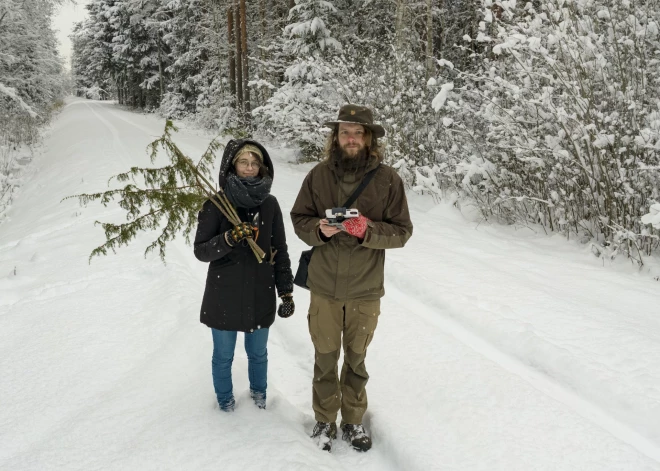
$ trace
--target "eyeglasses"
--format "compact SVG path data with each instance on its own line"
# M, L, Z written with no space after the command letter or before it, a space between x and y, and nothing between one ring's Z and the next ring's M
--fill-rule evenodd
M256 168L260 168L262 164L258 161L239 160L236 162L236 166L239 166L243 168L253 167Z

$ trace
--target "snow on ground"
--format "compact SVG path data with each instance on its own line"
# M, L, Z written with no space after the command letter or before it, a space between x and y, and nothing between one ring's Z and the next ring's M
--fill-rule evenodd
M87 262L90 251L104 240L101 229L92 222L122 219L121 209L94 205L81 209L75 200L60 201L67 195L104 190L109 177L134 165L149 165L144 147L162 132L162 119L125 111L109 103L72 100L60 115L48 140L0 229L0 470L170 469L275 470L660 470L660 324L657 305L659 284L649 276L619 267L603 267L588 251L562 239L473 222L448 205L430 205L423 197L410 196L415 233L405 249L388 251L386 293L376 336L368 355L370 408L364 421L373 434L374 449L359 455L339 440L332 454L318 451L308 437L314 424L311 406L312 348L305 319L308 292L296 290L297 313L290 319L277 319L271 331L268 410L256 410L247 393L247 359L239 341L233 369L238 406L234 414L222 414L215 405L210 373L211 335L197 320L207 266L197 261L182 239L170 246L166 266L154 254L143 258L143 250L152 239L147 235L115 254ZM272 148L277 170L273 191L287 213L310 165L294 165L289 150ZM184 129L175 138L192 157L201 155L211 137L197 131ZM303 248L287 219L290 253L294 264Z

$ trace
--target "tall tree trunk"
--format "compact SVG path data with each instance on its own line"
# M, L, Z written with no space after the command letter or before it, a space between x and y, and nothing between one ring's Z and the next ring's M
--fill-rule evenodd
M122 90L121 85L119 80L115 80L115 84L117 91L117 95L118 103L119 105L123 105L123 101Z
M396 8L395 31L395 44L396 52L400 55L403 51L405 34L406 2L409 0L396 0Z
M244 109L243 98L243 80L241 37L239 0L234 0L235 35L236 63L236 83L237 91L236 95L237 109L240 117L242 117Z
M435 29L434 37L436 41L436 51L440 58L444 58L444 45L445 25L444 21L445 11L445 0L438 0L438 10L439 12L438 23Z
M139 93L140 101L140 106L141 110L146 108L147 98L147 91L144 89L138 84ZM140 83L144 82L146 79L146 75L143 71Z
M235 42L234 33L234 25L233 10L232 6L228 6L227 11L228 40L229 46L229 71L230 91L233 97L236 97L237 90L236 89L236 66L235 53L233 47ZM237 101L236 99L235 106L238 110Z
M426 78L427 80L434 75L435 69L434 62L433 39L433 0L427 0L427 13L426 36Z
M159 77L160 87L160 91L159 104L162 104L164 96L164 82L162 60L162 50L161 33L158 33L158 39L157 37L158 45Z
M289 10L293 8L295 5L295 0L288 0L288 8Z
M245 0L240 0L241 32L241 42L242 64L243 71L242 75L243 79L244 104L244 108L246 115L246 119L249 120L250 113L251 109L250 104L250 91L248 85L249 79L248 56L247 33L246 8Z
M269 78L267 75L267 69L264 63L268 59L268 55L265 50L267 42L268 27L267 22L266 6L267 0L259 0L259 7L261 28L260 41L260 52L259 54L261 62L259 69L259 77L265 80ZM268 99L267 89L263 88L255 88L256 94L255 101L256 106L260 106Z
M289 0L270 0L270 8L272 21L271 26L275 31L281 31L287 23L288 16L291 5ZM281 68L276 68L272 72L273 74L271 78L272 83L278 85L282 83L284 79L284 70Z
M266 10L266 0L260 0L260 11L261 33L260 37L261 43L262 48L260 52L260 58L263 60L265 57L264 49L263 48L266 44L267 27Z
M471 3L472 8L471 17L471 30L470 35L473 39L477 37L478 31L479 11L478 13L479 6L476 2ZM477 41L473 40L469 43L473 52L477 52ZM472 58L472 63L476 62L476 58Z

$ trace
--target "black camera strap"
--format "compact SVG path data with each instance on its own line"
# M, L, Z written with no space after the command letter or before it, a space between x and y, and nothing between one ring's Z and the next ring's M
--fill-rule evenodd
M375 175L377 171L380 167L380 163L376 168L368 172L363 178L360 184L345 203L342 207L345 207L346 209L350 209L350 207L355 201L360 194L366 187Z

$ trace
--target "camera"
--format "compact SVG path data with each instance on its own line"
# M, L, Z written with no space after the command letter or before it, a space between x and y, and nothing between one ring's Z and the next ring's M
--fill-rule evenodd
M328 225L338 227L342 227L342 223L347 219L359 217L359 211L356 209L349 209L342 207L338 208L326 209L326 218L328 221Z

